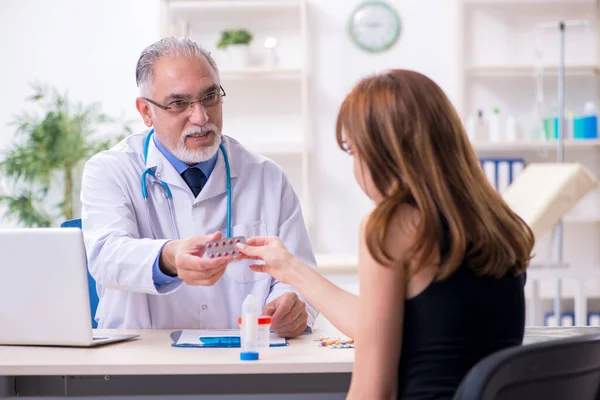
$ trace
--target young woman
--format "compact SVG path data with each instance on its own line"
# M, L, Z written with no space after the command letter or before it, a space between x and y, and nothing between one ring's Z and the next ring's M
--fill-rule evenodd
M394 70L360 81L342 104L337 123L337 142L354 158L354 175L361 188L375 203L373 210L364 218L360 230L359 263L360 296L356 297L336 286L292 256L277 238L265 237L251 238L243 251L244 257L264 261L264 265L253 265L252 270L270 273L277 279L294 287L343 333L355 339L355 361L349 399L451 399L461 380L473 365L486 356L505 347L521 344L524 332L524 274L535 241L531 229L507 205L485 177L453 106L440 88L430 79L414 71Z

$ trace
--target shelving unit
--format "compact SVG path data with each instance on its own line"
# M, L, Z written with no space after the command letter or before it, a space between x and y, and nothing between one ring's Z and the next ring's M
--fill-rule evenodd
M502 153L518 151L530 151L549 150L556 151L557 147L557 142L554 140L543 141L519 140L520 141L508 142L473 142L472 144L477 152L493 152ZM582 140L566 139L564 143L565 150L600 150L600 140Z
M317 254L316 256L317 264L321 273L325 275L353 275L357 273L358 265L358 255L354 254Z
M215 59L219 68L221 82L227 93L223 108L224 127L223 134L233 137L251 150L272 159L284 169L300 198L304 217L310 234L313 228L309 176L311 141L309 129L308 84L309 77L307 4L305 0L161 0L162 29L165 35L188 36L195 40L208 50ZM248 65L240 66L232 62L226 50L216 48L223 30L245 28L254 36L250 45L250 61ZM262 46L267 37L277 38L277 64L266 63L266 49Z
M498 65L485 66L484 64L479 66L470 66L465 69L466 74L472 77L492 77L497 78L520 77L530 77L534 75L535 71L535 67L531 65L508 65L504 66ZM600 75L600 68L596 65L566 65L565 70L567 76L595 76ZM558 67L554 65L545 66L543 71L546 77L556 78L558 74Z
M239 79L278 79L301 80L303 76L303 70L299 68L279 68L255 66L257 67L237 68L228 68L220 70L220 75L222 79L230 80Z
M457 107L464 122L481 110L486 119L497 106L505 118L509 115L516 117L522 137L514 142L495 142L479 141L472 143L475 150L481 157L521 157L527 162L556 162L557 141L534 136L536 89L536 77L542 71L544 109L542 117L557 117L559 41L558 21L586 19L589 25L584 28L566 28L565 73L566 109L577 115L582 113L585 102L600 103L600 71L599 4L598 0L460 0L461 49L457 59L461 66L458 80L463 90L458 97ZM582 291L579 284L567 283L562 298L575 300L581 318L581 296L587 299L600 298L600 252L596 251L600 238L600 197L594 192L582 199L564 219L565 240L564 245L565 262L570 268L561 271L544 268L531 270L528 281L527 296L536 295L540 300L554 296L552 280L560 276L579 282L587 278L587 290ZM565 139L564 152L567 162L579 162L600 176L600 140ZM545 264L542 255L546 255L553 244L547 237L537 238L535 263ZM556 22L557 30L535 30L538 23ZM533 286L551 288L545 292L538 290L532 291ZM541 65L535 54L544 56Z
M299 2L295 0L214 0L170 0L170 6L171 10L184 11L212 11L218 9L222 9L229 10L234 9L238 10L255 9L263 9L267 7L271 8L276 7L297 7Z

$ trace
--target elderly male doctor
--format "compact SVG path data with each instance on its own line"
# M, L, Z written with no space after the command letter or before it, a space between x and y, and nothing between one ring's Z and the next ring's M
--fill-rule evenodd
M165 38L144 49L136 67L136 78L140 91L136 106L145 124L154 129L129 136L113 148L93 156L85 165L82 183L82 223L90 272L97 282L100 300L96 316L99 328L235 328L244 298L251 293L264 305L263 313L273 315L272 329L281 336L294 337L312 326L317 314L292 288L276 281L269 275L249 270L250 261L233 261L231 256L212 259L204 256L206 242L224 237L231 225L231 236L278 235L295 255L311 265L315 263L297 196L280 168L274 162L250 152L234 139L222 135L222 102L225 92L221 86L217 67L209 53L189 39ZM231 203L230 223L228 223L228 199ZM227 195L230 183L231 198Z

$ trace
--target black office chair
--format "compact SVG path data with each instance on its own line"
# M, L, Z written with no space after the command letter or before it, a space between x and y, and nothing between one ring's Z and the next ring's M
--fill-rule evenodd
M555 340L509 348L490 355L476 364L463 379L455 395L454 400L590 400L598 399L600 383L600 334L595 334Z

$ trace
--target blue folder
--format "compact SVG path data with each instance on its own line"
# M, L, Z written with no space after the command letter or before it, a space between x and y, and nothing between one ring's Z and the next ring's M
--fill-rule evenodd
M186 344L179 344L178 342L182 332L182 330L171 332L170 336L172 341L172 347L191 348L241 348L241 343L239 336L206 337L198 337L198 344L184 343ZM270 347L283 347L288 346L287 338L284 343L270 343Z

